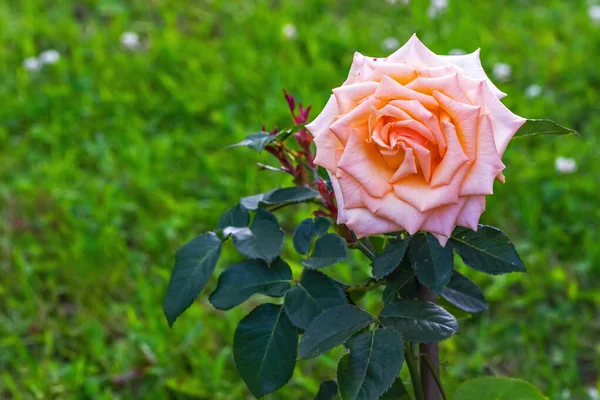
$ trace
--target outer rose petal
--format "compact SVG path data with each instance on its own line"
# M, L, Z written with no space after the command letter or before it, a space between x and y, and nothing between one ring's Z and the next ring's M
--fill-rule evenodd
M365 205L362 199L362 192L360 184L353 178L342 170L338 170L337 177L340 187L342 195L344 199L344 204L346 209L350 209L354 208L365 207Z
M422 213L412 206L396 197L393 193L389 193L382 198L373 198L364 191L362 193L362 199L370 211L377 216L392 221L403 229L408 231L411 235L417 232L427 217L427 215Z
M446 237L450 236L456 224L457 218L463 208L467 198L459 196L458 203L444 206L431 210L427 214L427 218L422 227L422 229L431 233L435 233Z
M343 86L333 89L333 92L337 102L338 108L341 113L346 113L355 108L360 100L374 93L378 86L377 82L362 82Z
M404 63L400 63L390 62L386 59L381 59L368 57L364 57L362 63L353 74L354 79L358 81L371 81L380 82L385 74L402 84L405 84L411 81L417 77L417 73L414 67Z
M331 124L339 114L337 103L335 98L332 94L321 113L309 124L305 126L311 133L315 137L319 136L320 134L329 129L329 127Z
M403 228L384 218L381 218L374 215L366 208L356 208L347 210L347 220L346 225L355 232L356 236L360 238L367 236L392 232L404 230ZM338 225L340 222L339 217L338 219Z
M457 225L466 227L472 230L476 231L481 214L485 211L486 205L486 199L484 195L479 196L472 196L468 197L460 213L457 218Z
M367 138L366 129L354 129L349 136L346 147L338 165L338 168L350 175L373 196L378 197L383 197L386 193L391 191L391 185L388 183L392 175L392 171L388 166L374 143L367 143Z
M314 158L314 163L323 167L335 174L337 170L337 165L342 155L344 148L336 137L329 131L325 131L314 138L315 145L317 150L315 160Z
M356 108L355 108L348 113L343 115L333 122L329 128L336 136L345 147L348 137L351 130L367 123L371 113L371 109L378 104L378 100L371 97L360 103Z
M468 100L460 86L457 72L452 73L454 74L438 77L420 77L411 82L407 87L430 95L436 90L444 93L444 94L457 101L464 102L468 102Z
M481 115L479 119L477 131L477 157L474 163L470 169L462 185L460 196L493 194L493 185L495 178L505 167L497 153L491 121L488 115Z
M507 95L498 89L487 76L482 66L480 59L480 49L478 49L472 53L464 55L454 55L440 56L443 60L451 63L464 70L469 77L480 80L485 80L490 89L498 99L501 99Z
M413 90L406 86L402 85L391 78L387 76L384 76L381 81L374 94L375 97L384 100L395 100L399 99L416 100L426 107L436 109L438 105L435 99L429 95Z
M392 62L404 62L417 68L424 68L440 66L446 62L441 57L432 52L417 38L415 33L404 46L388 57L388 60Z
M476 151L476 134L477 120L481 107L459 102L454 100L440 92L434 91L433 95L440 104L441 108L448 113L455 123L459 140L465 152L470 159L474 159Z
M438 240L438 241L442 247L445 247L449 239L449 237L442 235L434 233L431 234Z

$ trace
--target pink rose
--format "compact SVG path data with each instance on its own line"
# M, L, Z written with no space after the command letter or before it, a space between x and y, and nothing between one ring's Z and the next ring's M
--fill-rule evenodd
M506 108L499 99L505 96L486 76L479 59L479 50L467 55L441 56L434 54L414 35L405 45L387 58L372 58L356 53L347 79L342 86L335 89L323 111L307 127L314 137L317 150L315 162L328 170L338 205L338 224L345 224L360 237L403 230L412 234L420 230L432 232L444 246L455 226L460 225L476 230L479 219L485 208L485 196L492 194L494 178L504 183L502 156L510 140L525 121Z

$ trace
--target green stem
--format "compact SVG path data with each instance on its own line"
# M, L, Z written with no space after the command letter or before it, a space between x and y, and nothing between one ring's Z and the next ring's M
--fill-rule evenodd
M372 260L375 256L375 253L368 248L364 243L359 240L358 240L352 244L357 248L370 259Z
M404 342L405 350L405 358L407 366L408 367L416 400L424 400L424 395L420 380L420 378L415 356L412 347L412 345L407 341Z

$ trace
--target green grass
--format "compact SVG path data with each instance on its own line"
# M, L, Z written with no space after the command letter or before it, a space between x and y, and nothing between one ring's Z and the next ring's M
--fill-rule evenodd
M381 41L391 35L403 42L415 31L432 50L443 54L457 47L469 51L481 46L484 65L489 72L497 61L512 65L513 79L498 86L509 95L504 102L518 114L531 118L548 117L581 132L581 136L516 139L505 154L507 184L498 185L482 221L502 228L515 240L530 272L492 278L470 273L484 288L491 305L489 312L462 323L462 333L442 345L447 385L491 372L526 379L538 385L552 398L586 399L586 388L600 385L600 322L598 318L600 269L599 223L600 153L600 27L589 20L586 0L481 1L451 0L449 10L433 21L426 16L427 1L412 1L409 6L350 0L259 1L107 0L0 0L0 398L174 398L239 399L250 398L235 369L231 349L234 327L257 299L225 314L212 309L204 296L169 329L161 309L175 250L195 235L214 226L220 213L238 198L290 182L275 173L258 171L252 163L271 161L243 149L221 150L264 124L283 127L292 125L280 90L284 87L318 112L333 89L345 79L354 50L381 57ZM320 380L333 378L338 352L319 361L300 361L289 387L267 398L306 399L316 392ZM50 48L60 50L61 61L34 74L23 69L22 60ZM118 37L127 30L140 33L144 50L133 52L121 48ZM578 172L563 176L554 171L554 159L560 155L577 159ZM524 89L534 83L544 87L542 97L527 99ZM281 31L286 22L297 26L298 39L288 41ZM288 229L311 210L297 207L298 215L288 215ZM225 268L235 257L231 247L218 268Z

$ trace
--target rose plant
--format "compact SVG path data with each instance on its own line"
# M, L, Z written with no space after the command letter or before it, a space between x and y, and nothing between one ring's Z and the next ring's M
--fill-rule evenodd
M246 146L260 152L264 150L278 158L279 168L261 164L261 168L284 172L293 178L294 185L241 199L222 215L214 231L199 235L178 250L163 309L170 325L193 303L213 274L224 243L230 241L245 260L224 270L208 300L218 309L227 311L259 293L275 300L258 306L240 321L234 336L233 353L238 370L253 396L261 397L282 387L292 376L297 358L313 358L343 344L347 351L338 364L336 378L323 383L316 399L373 399L446 399L440 375L437 343L459 332L456 313L481 313L488 308L483 294L476 284L454 268L454 252L472 269L492 275L526 271L510 239L498 228L478 224L496 179L504 184L502 156L512 138L542 134L569 134L574 132L548 120L527 120L512 113L500 100L505 96L486 76L479 59L479 51L461 56L437 56L414 36L388 58L372 58L356 53L347 80L334 91L321 113L308 125L310 107L305 108L284 91L295 125L288 130L254 133L235 146ZM523 381L489 377L463 383L455 393L456 400L492 398L498 387L514 399L544 398L536 389ZM309 203L314 207L313 216L302 221L291 234L293 247L304 270L295 278L287 261L293 251L281 253L286 237L273 212L296 203ZM371 278L359 285L348 285L321 271L349 258L349 250L361 251L372 262ZM378 313L366 311L356 293L380 292ZM410 373L410 383L398 378L404 363ZM290 145L292 135L297 144Z

